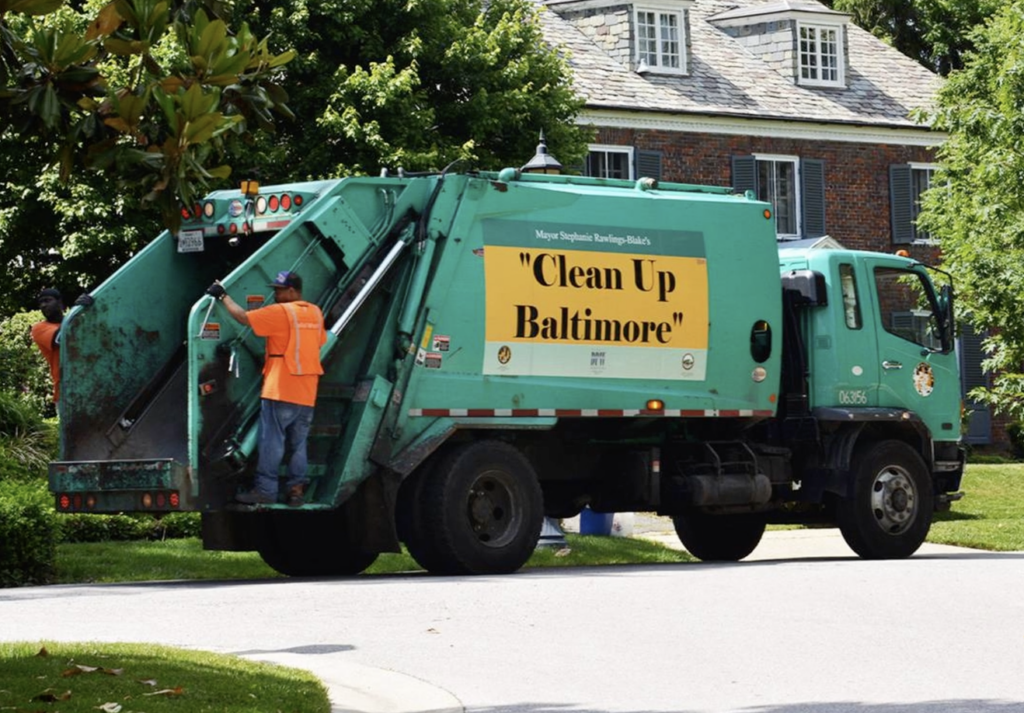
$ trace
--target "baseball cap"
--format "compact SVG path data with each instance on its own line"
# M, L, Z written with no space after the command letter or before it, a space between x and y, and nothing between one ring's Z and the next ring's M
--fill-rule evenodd
M57 289L51 288L48 288L41 290L37 296L37 301L41 300L46 297L50 297L58 300L62 300L61 293Z
M274 280L269 286L277 288L294 288L298 290L302 290L302 279L297 273L286 271L279 271Z

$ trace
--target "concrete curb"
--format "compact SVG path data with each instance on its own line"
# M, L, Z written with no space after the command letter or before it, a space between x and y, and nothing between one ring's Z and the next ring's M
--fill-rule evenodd
M333 655L315 656L282 652L244 656L249 659L268 662L309 671L319 678L328 689L332 713L464 713L464 706L454 695L445 690L409 675L339 660Z

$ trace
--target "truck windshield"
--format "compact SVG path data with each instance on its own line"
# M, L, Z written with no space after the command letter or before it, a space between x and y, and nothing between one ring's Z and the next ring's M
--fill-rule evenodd
M933 351L945 351L942 327L932 285L924 275L915 271L884 267L875 268L875 279L879 304L879 314L883 328L889 333Z

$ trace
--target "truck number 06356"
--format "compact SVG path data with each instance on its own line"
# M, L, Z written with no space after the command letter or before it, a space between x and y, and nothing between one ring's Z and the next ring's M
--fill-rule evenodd
M840 404L845 405L866 405L868 402L867 394L866 390L856 389L858 390L838 390L838 399Z

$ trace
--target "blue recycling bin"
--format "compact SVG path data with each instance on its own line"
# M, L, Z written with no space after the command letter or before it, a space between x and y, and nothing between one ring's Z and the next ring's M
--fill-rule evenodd
M581 535L597 535L610 536L612 528L614 513L599 513L592 511L589 507L585 507L580 514L580 522L579 531Z

